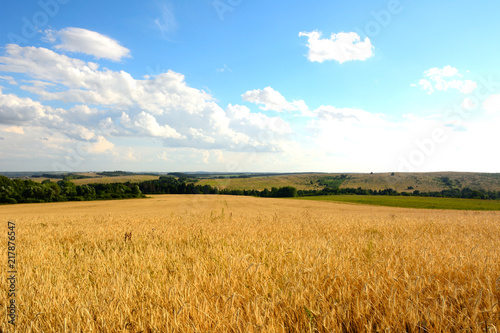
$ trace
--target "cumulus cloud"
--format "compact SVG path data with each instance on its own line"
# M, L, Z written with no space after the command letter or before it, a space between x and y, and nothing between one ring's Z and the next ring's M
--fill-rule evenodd
M321 39L322 33L317 31L311 32L300 32L299 36L308 38L308 45L309 50L308 57L309 61L314 62L322 62L330 60L334 60L340 63L356 60L365 60L373 56L373 47L369 38L362 40L358 34L353 32L347 32L333 33L329 39Z
M0 124L24 124L33 121L37 121L48 116L46 111L48 109L40 103L29 98L22 98L12 94L3 94L2 90L0 90Z
M252 91L248 91L242 95L243 100L252 103L257 104L261 110L282 112L287 111L301 111L305 113L307 112L308 108L306 104L303 100L288 102L284 96L279 92L270 87L267 87L263 89L257 89Z
M323 121L336 121L343 122L347 121L366 122L374 122L378 120L379 116L374 115L366 111L360 109L342 108L338 108L333 106L327 105L322 105L317 109L312 112L316 115L318 120Z
M324 105L311 111L304 100L289 101L279 92L270 87L243 92L242 100L258 105L261 110L283 112L296 112L308 116L307 125L299 124L298 130L278 115L273 117L244 105L230 104L222 108L208 92L188 86L183 74L168 71L138 79L126 72L109 70L93 62L87 62L43 48L8 45L0 56L0 71L17 74L23 84L20 88L33 93L30 98L0 92L0 106L1 152L0 167L7 169L16 167L10 161L24 159L33 163L40 161L67 160L71 169L100 169L113 166L102 161L139 161L149 163L155 168L165 167L165 161L179 169L194 170L205 168L205 162L231 172L252 170L269 171L270 166L275 170L307 171L314 170L334 170L365 171L369 166L373 171L386 169L398 162L397 156L415 148L413 138L425 139L424 130L438 127L448 129L438 117L426 119L412 116L396 121L385 115L372 113L365 110ZM434 90L438 85L431 78L443 78L450 89L471 90L474 85L463 78L455 69L450 67L431 71L425 78ZM493 133L494 122L487 123L488 132L479 125L469 122L466 132L457 132L458 138L464 138L462 147L475 146L464 139L471 133L484 141L484 133ZM482 105L491 114L500 114L500 96L495 94ZM457 160L441 149L439 157L451 165L458 165ZM82 142L85 152L96 155L89 158L75 156ZM464 99L464 105L471 106L472 100ZM131 143L141 148L135 150L129 147ZM47 169L51 167L50 163L39 166ZM69 105L62 107L51 107L53 100L55 105ZM447 83L456 79L464 83ZM475 147L466 152L475 154Z
M73 119L69 118L64 118L70 113L66 110L58 108L56 109L42 104L29 98L22 98L12 94L3 94L0 89L0 124L10 125L14 125L1 130L6 133L22 134L25 136L31 136L35 128L45 134L49 139L44 139L34 138L33 140L44 142L45 148L56 149L62 149L61 145L53 143L56 136L63 136L67 139L61 139L61 142L71 142L72 141L89 143L88 153L100 153L112 148L108 142L101 136L96 136L95 129L88 128L80 124ZM29 127L29 131L25 130Z
M442 68L435 67L424 72L424 78L419 80L418 84L412 84L412 86L419 87L431 94L436 91L441 91L456 90L464 94L471 94L477 87L477 82L470 80L463 80L463 75L459 73L458 69L449 65Z
M143 111L137 115L133 124L139 131L155 137L166 138L184 138L177 131L168 125L161 125L158 123L156 118L152 115Z
M89 153L98 154L102 154L112 150L114 148L114 144L110 142L104 137L102 136L98 136L95 142L90 143L88 146L88 151Z
M476 90L477 86L477 82L476 82L469 80L465 80L462 85L460 89L460 92L464 94L469 94Z
M82 53L93 56L98 59L108 59L114 61L121 61L123 58L130 57L130 51L126 48L122 46L115 40L97 32L85 29L72 27L68 27L59 31L50 30L46 32L46 36L45 40L54 43L60 40L59 44L55 45L55 49L77 53Z
M248 113L238 114L245 119L237 118L230 108L224 109L217 104L212 96L204 91L188 86L183 75L170 70L155 76L147 76L142 79L135 79L128 72L100 69L98 64L77 59L43 48L7 45L4 56L0 56L0 71L19 73L30 78L22 88L37 95L43 100L63 101L77 105L65 110L45 107L39 102L26 100L24 104L33 104L30 108L26 106L24 112L0 112L0 121L7 120L15 123L26 119L7 119L8 115L15 114L17 118L21 115L26 114L25 118L44 118L44 116L29 116L29 112L40 112L61 117L57 123L60 129L75 139L81 140L82 136L75 124L91 129L97 135L137 136L158 138L171 147L195 147L209 149L237 150L244 146L250 146L269 151L281 150L278 138L283 139L285 134L277 132L273 141L267 141L255 135L260 131L272 132L271 118L259 113ZM306 108L304 101L295 103L297 108ZM71 124L68 129L63 129L65 122ZM6 99L5 103L13 102Z

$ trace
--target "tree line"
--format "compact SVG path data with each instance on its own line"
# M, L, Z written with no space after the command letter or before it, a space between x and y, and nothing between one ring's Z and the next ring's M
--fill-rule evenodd
M170 176L163 176L156 180L152 180L135 183L128 182L124 183L96 184L77 185L68 180L61 180L54 182L47 179L39 183L31 180L11 179L0 175L0 203L6 204L72 201L102 200L136 198L144 197L148 194L204 194L239 195L261 197L287 197L333 195L391 195L441 197L480 199L500 199L500 191L491 191L473 190L468 188L460 189L449 189L438 192L421 192L417 190L411 192L401 192L391 189L376 190L357 188L338 188L326 187L320 190L298 190L294 187L290 186L260 190L222 189L208 185L197 185L190 179L184 177L178 178Z
M76 185L70 181L64 180L53 182L47 179L39 183L31 180L11 179L0 175L0 203L6 203L10 204L21 203L36 203L49 202L72 201L102 200L111 199L119 199L144 197L137 184L127 183Z
M496 191L474 190L469 188L457 189L458 188L447 189L440 191L436 191L422 192L418 190L414 190L413 192L399 192L391 188L381 190L363 189L361 187L357 188L339 188L325 187L324 189L318 190L298 190L298 196L308 196L331 195L379 195L402 196L438 197L457 198L473 199L496 200L500 200L500 191Z

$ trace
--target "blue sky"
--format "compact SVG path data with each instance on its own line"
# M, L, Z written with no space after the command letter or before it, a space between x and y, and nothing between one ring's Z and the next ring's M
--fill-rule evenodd
M457 171L500 172L498 157L490 147L498 144L497 128L500 123L500 42L499 3L491 1L315 1L202 0L190 1L108 1L43 0L24 2L0 2L0 171L80 171L93 170L267 172L322 171L326 172Z

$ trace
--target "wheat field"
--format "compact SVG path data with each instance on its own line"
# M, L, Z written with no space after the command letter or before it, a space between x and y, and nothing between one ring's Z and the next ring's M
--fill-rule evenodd
M14 331L2 312L1 332L20 332L496 332L500 327L500 212L419 210L320 202L245 197L164 195L138 200L13 205L0 207L2 276L0 307L5 312L7 299L7 221L16 222L18 267L17 296L17 323Z

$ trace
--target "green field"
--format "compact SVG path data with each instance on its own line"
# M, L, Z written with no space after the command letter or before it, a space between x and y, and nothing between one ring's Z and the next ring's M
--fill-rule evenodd
M445 198L423 197L389 196L375 196L353 195L332 195L328 196L300 197L296 199L303 200L328 201L353 203L383 206L409 208L440 209L469 210L500 210L500 200L487 200L465 199Z

